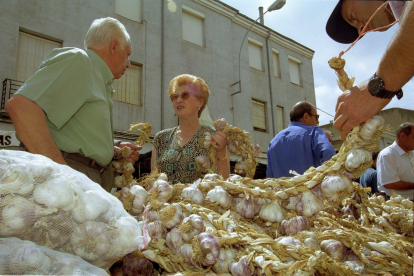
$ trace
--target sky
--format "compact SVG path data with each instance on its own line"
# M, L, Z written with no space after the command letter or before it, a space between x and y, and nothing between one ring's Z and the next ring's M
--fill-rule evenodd
M328 124L334 118L326 113L334 115L337 99L342 92L338 87L336 81L337 77L334 70L329 67L328 60L348 48L350 44L341 44L334 41L327 35L325 29L326 23L332 11L338 2L337 0L286 0L286 4L282 9L266 13L264 17L265 25L277 32L315 51L312 62L313 67L316 103L318 110L320 125ZM367 34L355 44L353 48L342 56L346 61L345 70L350 78L355 76L355 85L368 79L375 73L382 56L398 27L398 23L385 32L372 32ZM265 12L274 0L220 0L233 7L243 14L255 20L259 17L259 7L263 6ZM414 78L403 87L404 95L400 101L395 98L383 109L395 107L414 110Z

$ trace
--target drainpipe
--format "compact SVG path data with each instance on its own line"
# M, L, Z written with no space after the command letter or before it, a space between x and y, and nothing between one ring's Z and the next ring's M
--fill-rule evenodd
M260 24L264 25L264 20L263 11L263 7L259 7L259 12L260 20Z
M165 129L164 128L164 90L163 92L164 86L164 56L165 52L164 45L164 2L166 1L161 1L161 49L161 79L160 83L161 87L161 98L160 96L161 102L161 130Z
M272 89L272 79L270 67L270 61L269 54L270 56L269 45L269 39L271 35L271 32L269 28L268 33L268 35L266 39L266 48L267 56L268 74L269 87L270 99L271 114L272 120L271 118L272 126L272 137L276 135L275 129L274 116L273 100Z

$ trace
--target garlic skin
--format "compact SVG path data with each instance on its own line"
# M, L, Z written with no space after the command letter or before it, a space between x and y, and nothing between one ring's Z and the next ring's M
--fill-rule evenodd
M283 220L281 224L281 231L283 235L291 235L293 236L300 232L304 230L309 230L311 227L311 222L308 217L304 216L297 216L299 217L294 217L289 220Z
M310 217L315 214L324 209L324 205L323 200L315 196L311 191L306 191L308 192L303 192L301 199L296 207L296 210L300 213L305 216Z
M154 262L158 262L157 256L153 250L146 250L142 252L147 259L152 261Z
M49 257L40 250L34 246L28 244L24 244L17 248L11 253L11 257L8 261L8 267L11 272L16 275L20 275L29 273L35 275L42 275L49 274L51 267L52 263Z
M192 239L195 236L200 234L200 233L205 231L205 227L204 222L201 216L194 214L193 214L184 219L180 227L181 232L181 236L184 242L189 243Z
M323 180L321 184L321 189L323 197L330 200L335 202L337 199L337 194L345 190L346 189L350 192L352 192L354 188L352 183L350 179L345 176L341 175L327 175Z
M373 136L377 131L379 128L385 124L385 121L383 117L379 116L373 116L373 117L366 121L361 128L359 132L361 139L367 142L369 142L372 140Z
M211 202L219 204L222 208L227 209L229 209L231 205L231 198L230 194L226 191L220 186L215 186L214 188L207 193L207 197Z
M211 139L212 141L211 134L209 132L205 132L204 134L204 138L203 147L206 149L210 148L211 144Z
M227 123L225 119L224 118L220 118L222 119L219 119L214 122L213 123L213 127L218 131L222 131L227 127Z
M298 247L302 246L302 244L300 240L294 238L289 236L290 237L282 236L284 237L277 238L275 241L278 243L285 245L291 246L293 248L288 248L288 250L292 250L294 251L296 247Z
M349 267L354 271L362 275L365 275L365 265L360 261L347 261L346 260L345 265Z
M135 195L132 206L132 212L137 213L142 213L144 210L145 205L147 202L148 193L142 186L138 185L135 185L131 187L130 192L131 194ZM138 198L138 199L136 198L137 196Z
M180 255L181 253L181 247L182 247L184 243L182 239L182 235L181 230L177 229L179 228L174 228L169 232L167 233L166 238L166 244L170 250L174 252L175 254Z
M161 220L161 216L159 212L155 211L151 210L153 211L149 211L148 214L148 220L151 222L153 222ZM145 219L144 217L143 219Z
M227 141L227 149L228 149L230 153L236 154L237 152L237 145L235 141L233 140L228 138Z
M220 175L213 173L209 173L211 174L206 174L203 179L205 181L214 182L214 184L216 180L220 180Z
M337 260L340 261L344 260L344 259L346 252L346 248L344 244L340 241L332 239L328 239L330 240L325 240L321 242L320 246L322 250L326 252L328 255Z
M236 163L234 171L239 174L244 175L246 174L248 170L248 166L247 162L243 161L240 161Z
M247 258L247 256L242 256L239 260L238 262L232 261L229 264L229 270L232 275L237 276L241 276L252 275L252 272L249 265L246 260Z
M158 194L158 201L161 203L166 203L172 197L173 193L173 188L168 182L164 180L158 179L154 184L153 190L155 188L157 188Z
M206 172L210 168L211 164L210 158L207 156L200 156L196 157L195 161L197 165L198 170L203 171L201 172Z
M285 204L285 208L289 210L296 210L297 205L298 205L301 200L302 196L302 194L298 194L297 196L293 196L289 197L287 204Z
M114 187L119 188L123 188L123 177L119 175L117 176L115 176L114 181Z
M219 256L220 252L220 248L217 240L215 236L214 237L211 233L205 232L199 234L197 238L200 245L200 248L204 255L203 264L205 266L211 266L215 264Z
M348 172L353 172L363 164L367 163L372 162L372 154L368 151L361 149L352 149L347 153L347 157L345 163L345 167Z
M41 184L37 185L33 192L33 198L37 203L46 205L48 207L53 207L67 211L72 209L75 205L76 201L74 192L71 188L70 178L64 177L59 177L50 179Z
M268 204L264 204L261 208L259 215L261 219L274 223L275 222L281 223L286 217L286 212L282 206L280 204L278 200L274 200Z
M248 198L250 199L244 198L236 205L236 212L248 219L252 218L260 212L260 207L257 202L258 201L251 196Z
M181 223L184 218L181 207L178 203L173 203L173 204L165 206L160 212L161 218L161 222L167 229L171 229L177 226Z
M15 194L26 195L32 192L34 187L34 182L33 175L29 171L29 170L26 166L18 164L10 164L0 180L0 195Z
M220 253L218 258L212 269L215 273L229 273L229 263L236 258L237 253L237 249L231 248L226 249L224 248L220 248Z
M166 239L167 231L167 230L162 224L160 221L156 221L148 224L147 229L148 227L148 233L151 238L160 239Z
M261 148L259 144L252 144L253 153L252 151L252 153L254 157L258 157L261 153Z
M94 220L101 216L104 216L108 211L111 205L100 191L96 190L89 190L84 192L79 188L75 188L80 191L75 191L77 194L76 206L72 209L72 217L76 222L81 223Z
M181 255L185 261L187 263L193 266L197 267L199 266L197 263L193 262L192 257L193 253L193 249L192 245L188 244L185 244L181 246L179 253L175 253Z
M403 205L406 209L410 210L413 209L414 205L414 203L408 199L404 199L401 201L401 205Z
M195 187L190 186L183 189L182 192L181 196L183 200L186 199L190 200L193 203L199 205L203 205L204 203L204 195L202 192L202 191Z

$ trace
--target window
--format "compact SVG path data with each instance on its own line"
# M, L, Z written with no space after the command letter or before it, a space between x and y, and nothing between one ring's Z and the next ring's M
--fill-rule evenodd
M253 124L253 129L259 131L265 132L267 131L266 126L266 104L267 103L252 99L252 104Z
M114 94L113 100L126 103L137 105L141 105L141 79L142 67L137 65L131 65L131 67L125 71L125 73L120 79L114 80L113 85L116 92Z
M141 22L141 1L143 0L115 0L115 13L119 15L129 19L137 22Z
M62 47L62 44L51 40L46 39L36 36L20 31L19 34L19 38L18 53L16 70L15 79L24 82L36 72L41 63L52 49Z
M276 77L280 77L279 62L279 51L275 49L272 49L273 63L273 68L274 76Z
M283 130L284 128L284 108L279 106L277 106L277 131L279 132Z
M289 56L288 55L289 63L289 67L291 82L298 85L301 85L300 76L300 67L301 61L293 57Z
M259 70L261 71L263 70L262 63L262 52L263 44L260 42L251 38L248 38L248 42L249 62L249 66Z
M186 6L182 4L182 25L183 39L198 45L204 46L204 20L205 16L201 13Z

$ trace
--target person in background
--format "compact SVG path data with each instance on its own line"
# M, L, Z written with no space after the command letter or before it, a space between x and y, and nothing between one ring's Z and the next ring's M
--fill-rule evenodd
M291 122L287 128L279 132L271 141L267 153L268 161L266 174L268 178L276 178L294 176L288 171L292 170L300 174L302 174L312 166L316 168L336 154L334 149L323 130L317 126L319 117L315 108L310 102L302 101L294 105L290 112L290 120Z
M372 159L373 159L371 168L369 168L361 175L359 179L359 183L362 187L367 188L367 187L371 188L371 192L374 193L378 193L377 176L376 165L378 154L378 152L374 152L373 154L372 152Z
M75 48L58 48L53 50L48 54L37 72L31 77L26 82L7 103L6 108L11 118L19 138L29 152L43 155L60 164L67 165L83 173L109 191L112 187L114 175L109 165L116 151L115 145L119 148L128 147L132 148L132 155L126 160L133 163L138 160L140 147L130 143L115 143L113 139L112 104L112 96L114 92L112 85L113 79L119 79L130 66L129 57L131 53L130 37L123 24L113 18L108 17L94 20L91 25L86 35L84 44L86 50Z
M212 135L211 146L216 149L216 156L218 169L218 173L225 179L229 178L230 170L230 162L229 155L227 151L227 135L208 126L201 126L199 122L199 117L207 104L210 93L208 86L204 80L192 75L184 74L176 77L171 80L168 91L174 108L175 114L179 119L179 126L158 132L154 138L154 146L152 151L151 164L151 171L156 169L160 172L166 173L168 180L172 183L191 183L200 178L204 177L205 173L196 170L196 158L199 156L208 156L209 149L204 148L200 142L204 137L204 133L208 132Z
M414 123L403 123L396 129L396 141L391 145L382 150L379 154L377 160L377 166L378 188L379 192L384 192L386 195L391 196L393 192L407 198L414 200Z
M386 30L388 25L393 23L396 19L400 19L400 25L376 69L372 68L373 77L353 87L339 96L337 101L334 125L341 133L341 139L344 140L351 129L375 115L385 107L395 95L399 100L403 95L402 88L414 75L414 52L411 47L414 43L414 6L413 1L389 1L373 18L365 31L372 30L381 27L387 27L381 31ZM341 43L351 43L355 41L372 15L385 1L368 1L340 0L327 21L326 30L328 35L334 40Z

